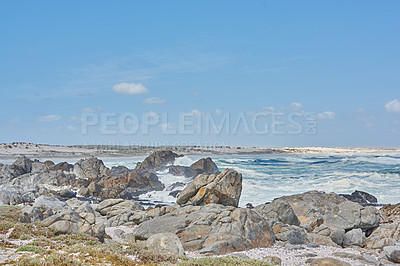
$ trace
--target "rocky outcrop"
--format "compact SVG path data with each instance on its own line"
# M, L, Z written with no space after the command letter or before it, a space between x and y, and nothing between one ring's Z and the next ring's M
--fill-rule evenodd
M20 222L34 222L41 221L43 225L47 226L53 229L56 234L71 234L82 233L97 237L100 241L104 241L104 224L100 223L96 223L96 215L94 211L87 202L81 202L76 199L70 200L66 202L58 199L52 196L47 197L45 196L41 196L35 200L32 206L28 205L21 212Z
M378 211L373 207L369 206L365 207L357 203L349 201L345 198L334 193L329 193L314 191L310 191L305 193L289 196L284 196L275 200L285 202L291 205L300 222L300 226L304 228L311 233L314 229L322 224L331 224L348 231L352 229L360 228L364 231L378 227L380 219Z
M179 176L184 176L190 178L190 177L194 177L200 174L218 174L219 170L215 163L214 163L210 157L206 158L203 158L197 161L190 166L190 167L178 165L174 165L168 166L169 172L171 174Z
M338 194L346 198L351 201L356 202L363 205L372 204L378 203L377 202L377 198L374 196L366 192L357 190L350 194Z
M381 221L384 222L389 222L400 221L400 203L399 203L392 205L393 204L388 204L382 207L379 211L381 215Z
M254 248L271 246L274 242L274 234L265 220L255 211L248 209L235 208L231 206L225 206L218 204L208 204L204 206L187 206L179 208L168 214L141 223L135 230L135 238L145 240L155 234L168 232L176 234L180 239L185 250L194 251L199 251L206 254L220 254Z
M135 169L141 171L146 170L144 171L149 171L153 172L161 170L165 168L168 164L172 164L175 160L177 158L183 156L168 150L169 151L156 151L154 152L150 155L142 162L138 162L137 165Z
M400 244L400 221L396 221L392 223L390 223L382 224L372 232L372 233L367 239L367 240L366 244L368 248L374 249L378 249L382 250L385 246L389 246L397 244Z
M239 202L242 188L242 175L234 170L230 169L226 169L218 175L214 174L209 175L203 174L197 176L180 194L176 202L178 204L182 206L187 205L199 205L199 206L212 203L216 203L224 205L237 207Z
M90 179L99 179L103 177L106 177L111 175L111 171L104 165L103 161L100 160L94 157L92 157L88 159L82 159L75 163L74 167L74 171L75 175L79 178Z
M386 246L388 247L384 247L384 254L387 258L390 261L396 263L400 263L400 246Z

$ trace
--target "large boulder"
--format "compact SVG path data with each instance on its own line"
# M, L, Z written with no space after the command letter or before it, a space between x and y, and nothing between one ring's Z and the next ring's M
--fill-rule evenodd
M357 203L352 202L341 196L334 193L329 193L314 191L310 191L305 193L282 197L275 200L290 204L301 223L300 225L308 231L311 232L317 227L324 223L327 224L331 224L348 231L352 229L360 228L364 231L378 227L380 220L379 213L376 208L369 206L364 207Z
M239 202L242 188L242 175L233 169L226 169L218 175L214 174L209 175L203 174L199 175L182 191L177 199L176 203L182 206L185 205L203 205L212 203L216 203L224 205L237 207Z
M8 182L15 178L24 174L29 173L32 171L32 161L24 156L20 157L18 157L16 161L10 165L5 165L1 167L0 172L0 184L3 183L3 184Z
M165 168L168 164L172 164L175 160L177 158L183 156L168 150L165 150L161 151L156 151L154 152L150 155L142 162L138 162L136 168L134 169L142 171L144 170L147 171L152 171L152 172L161 170Z
M274 234L265 220L256 212L250 209L235 208L231 206L225 206L218 204L208 204L204 206L187 206L179 208L170 213L141 223L135 230L135 238L141 240L146 240L155 234L168 232L176 234L180 239L185 250L192 251L198 251L205 254L222 254L254 248L270 247L274 242Z
M197 171L200 175L200 173L211 174L218 173L219 171L218 167L217 166L212 160L210 157L206 157L208 158L203 158L197 161L190 166L190 169Z
M82 159L75 163L74 167L74 171L75 175L79 178L92 179L98 179L109 176L111 175L111 171L104 165L103 161L98 159L94 157L92 157L88 159Z
M157 250L157 252L163 253L167 255L178 257L180 257L184 256L184 249L180 240L176 234L170 233L158 233L160 234L155 234L149 237L146 242L147 247L151 250Z
M32 161L26 157L24 156L20 157L18 157L16 161L12 164L16 166L17 166L21 169L23 173L28 173L32 171Z
M396 263L400 263L400 246L388 246L383 248L384 252L384 253L386 257L387 257L389 261Z
M367 242L366 244L368 248L375 249L382 249L386 246L389 246L397 244L396 243L400 244L400 221L394 221L396 222L382 224L372 232L372 234L367 238Z
M355 246L364 247L366 242L366 239L361 229L359 227L358 229L354 229L349 231L350 232L345 233L342 246L346 247L354 245Z
M270 203L263 204L256 206L255 211L256 211L268 221L271 221L269 225L272 225L272 221L276 222L276 221L280 222L284 224L292 225L296 225L296 226L300 225L300 222L298 218L289 204L283 201L275 200Z

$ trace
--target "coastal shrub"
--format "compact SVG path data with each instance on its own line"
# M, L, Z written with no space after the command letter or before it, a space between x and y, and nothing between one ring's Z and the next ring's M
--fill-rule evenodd
M253 259L245 259L232 256L225 256L223 257L208 257L188 260L179 262L177 265L194 266L214 266L218 265L223 266L237 265L256 266L272 266L271 264L261 261Z
M20 247L15 251L18 252L25 251L37 253L41 253L43 250L44 249L38 246L30 245L25 245Z
M9 205L3 205L5 206L0 206L0 221L7 221L14 222L18 222L21 214L22 207Z
M16 246L16 245L4 239L0 239L0 247L13 248L17 247Z
M5 234L9 231L8 230L14 227L15 223L7 220L1 220L0 223L0 234Z
M11 233L9 237L12 239L18 239L23 235L27 235L32 237L41 236L51 237L54 236L54 231L50 228L44 226L40 223L39 222L35 223L23 223L17 222L19 223L15 223L14 228Z
M78 265L76 266L82 265L81 261L77 260L75 257L68 254L53 252L45 256L39 257L35 257L27 256L21 257L17 263L17 265L22 266L48 266L52 265L63 266Z
M28 240L32 239L32 236L27 235L23 234L25 235L21 235L19 239L22 240Z
M91 246L100 244L100 241L96 238L85 234L79 233L80 234L61 235L55 236L50 239L60 244L64 244L62 245L70 246L81 243L86 245L90 245Z

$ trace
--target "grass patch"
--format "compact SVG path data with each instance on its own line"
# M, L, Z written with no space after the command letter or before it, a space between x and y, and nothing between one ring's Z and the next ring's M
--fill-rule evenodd
M34 257L27 256L23 257L18 261L17 265L24 266L48 266L52 265L63 266L78 265L76 266L82 265L81 261L68 254L54 252L50 253L45 256L37 257L32 258Z
M32 239L32 236L28 235L24 235L26 234L22 235L21 235L19 239L22 240L28 240Z
M213 266L217 265L224 266L238 265L255 266L272 266L271 264L257 260L251 259L245 259L232 256L227 256L223 257L208 257L196 259L194 259L178 262L177 265L194 266Z
M16 245L4 239L0 239L0 247L13 248L17 247Z
M13 228L15 224L16 223L8 220L1 220L0 223L0 234L6 234L10 228Z
M18 252L25 251L37 253L40 253L44 251L42 247L31 245L25 245L20 247L15 251Z
M4 206L0 206L0 220L3 221L8 220L6 221L14 222L18 222L21 214L22 207L17 206L5 205Z
M54 235L54 231L50 228L46 227L39 222L33 223L21 223L19 222L14 224L14 228L11 233L9 237L12 239L19 239L23 235L34 237L42 236L49 237L53 237Z

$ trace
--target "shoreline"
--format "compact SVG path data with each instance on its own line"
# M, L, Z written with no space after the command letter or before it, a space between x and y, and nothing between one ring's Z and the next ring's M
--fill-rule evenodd
M188 156L245 156L290 154L299 155L373 155L400 154L400 148L357 148L337 147L333 148L323 147L294 147L272 148L244 147L217 147L183 146L126 146L104 145L100 146L90 145L78 145L68 146L25 143L20 142L16 143L0 143L0 162L10 162L21 156L33 157L41 160L50 159L55 160L60 159L60 161L67 159L74 160L78 158L82 158L94 156L100 158L109 160L121 158L137 158L147 156L157 150L170 150Z

